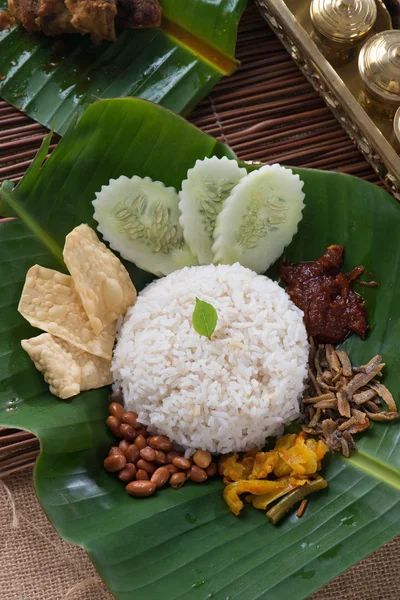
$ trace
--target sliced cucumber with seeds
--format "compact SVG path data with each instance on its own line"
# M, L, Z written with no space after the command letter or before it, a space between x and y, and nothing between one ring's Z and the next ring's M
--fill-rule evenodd
M180 223L179 198L175 189L157 181L153 181L148 177L142 178L135 176L130 179L122 175L116 180L112 180L97 193L93 204L95 209L94 218L99 223L98 229L113 249L119 252L122 257L135 263L138 267L159 276L166 275L185 266L198 263L185 241Z
M182 184L179 207L182 214L180 221L184 231L184 237L192 250L197 256L200 264L208 264L213 262L213 257L212 247L214 240L213 234L217 217L222 209L225 200L233 188L247 173L246 169L240 168L235 160L230 160L226 157L218 158L214 157L196 161L195 166L188 171L187 178Z
M218 216L214 236L215 241L213 247L214 259L216 263L232 264L236 262L259 273L266 271L282 253L284 249L291 241L298 228L304 206L303 181L289 169L276 164L265 166L251 173L242 179L225 201L223 209Z

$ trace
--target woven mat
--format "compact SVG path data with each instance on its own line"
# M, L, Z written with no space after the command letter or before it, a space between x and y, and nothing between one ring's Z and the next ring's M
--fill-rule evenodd
M243 65L234 75L222 81L208 98L201 103L190 117L191 121L206 132L228 143L241 159L283 163L289 165L335 170L355 175L373 182L379 181L372 169L311 86L262 18L251 2L240 24L236 55ZM4 102L0 102L0 181L7 178L16 181L20 179L33 158L47 130Z
M292 60L261 18L254 6L250 5L241 22L236 55L243 64L236 74L220 83L209 97L202 102L190 117L191 121L206 132L229 144L241 159L284 163L288 165L334 170L351 174L379 184L374 172L337 122L329 110L301 74ZM11 500L0 479L0 600L99 600L113 598L101 581L84 551L61 540L43 513L34 494L31 469L38 451L34 436L0 429L0 477L10 475L5 480L17 509L19 527L13 530ZM312 600L397 600L400 596L400 537L386 545L312 596ZM4 102L0 102L0 180L9 179L18 182L36 153L47 130ZM58 142L55 135L51 149Z

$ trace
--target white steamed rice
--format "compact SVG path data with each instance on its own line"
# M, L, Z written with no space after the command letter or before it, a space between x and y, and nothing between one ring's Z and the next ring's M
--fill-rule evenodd
M303 390L308 358L308 342L301 311L292 302L286 293L273 281L237 264L184 268L152 283L139 294L136 304L127 313L114 354L112 368L117 387L122 389L126 409L138 412L140 422L165 435L178 444L188 449L199 448L213 452L224 453L262 447L266 437L280 434L283 427L299 415L299 398ZM192 317L196 296L214 305L218 314L217 326L211 340L199 335L192 326Z

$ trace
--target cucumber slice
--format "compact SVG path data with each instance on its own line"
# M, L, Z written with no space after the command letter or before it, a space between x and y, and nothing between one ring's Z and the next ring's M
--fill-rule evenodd
M230 193L232 189L247 173L246 169L240 168L235 160L230 160L226 157L218 158L214 157L196 161L195 166L188 171L187 178L182 184L179 207L182 214L180 221L184 231L184 237L192 250L197 256L200 264L208 264L213 262L214 256L212 250L214 239L213 235L217 217L223 207L223 203Z
M96 193L96 198L93 202L95 220L99 223L98 230L109 243L112 249L118 251L123 258L133 262L140 268L159 276L166 275L185 266L197 264L197 260L185 242L182 229L179 223L179 198L175 189L157 181L152 181L149 177L141 178L135 175L130 179L124 175L115 180L111 179L108 185L102 186L101 191Z
M294 175L291 170L275 164L262 167L243 178L225 201L223 209L218 216L214 236L215 241L213 248L215 263L235 264L236 262L259 273L265 272L280 256L295 234L302 216L305 195L302 191L303 184L298 175Z

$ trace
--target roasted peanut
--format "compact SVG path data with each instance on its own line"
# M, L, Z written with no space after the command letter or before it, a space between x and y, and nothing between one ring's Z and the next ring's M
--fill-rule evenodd
M141 425L140 428L136 429L136 432L137 436L141 435L145 438L147 438L148 434L147 428L145 426ZM147 446L147 441L146 444Z
M113 435L117 438L121 438L123 436L122 435L120 431L120 421L117 417L113 416L109 416L106 420L106 424L109 429Z
M132 411L128 411L124 413L124 414L121 418L122 422L132 426L135 429L139 429L143 426L137 422L138 415Z
M140 452L138 448L137 448L135 444L131 444L126 451L125 454L127 461L134 464L139 460L140 456Z
M184 470L188 470L191 466L191 461L187 459L182 456L178 456L173 458L172 463L175 466L179 469Z
M110 394L109 399L111 403L119 403L121 404L123 399L122 392L120 391L114 391Z
M156 488L156 483L149 481L132 481L125 488L127 492L131 495L138 497L146 497L151 495L155 492Z
M155 483L157 488L161 488L167 482L170 477L170 473L169 470L164 467L159 467L153 474L150 479L151 482Z
M124 439L119 443L119 447L124 454L130 445L128 441Z
M122 482L128 483L134 480L136 475L136 466L131 463L127 463L125 467L119 472L118 477Z
M176 466L170 463L171 464L166 464L165 467L166 468L168 469L171 475L172 475L179 472L178 468Z
M144 459L140 459L136 464L136 465L138 469L142 469L144 470L151 476L157 468L155 464L148 462Z
M120 448L119 446L112 446L109 452L109 456L121 454L124 455L124 453Z
M136 436L136 432L134 428L130 425L123 423L120 426L120 431L122 435L127 441L132 442L135 440Z
M166 465L168 461L167 462L167 458L166 453L160 450L155 450L155 460L156 464L162 465Z
M123 468L124 468L126 464L126 460L125 456L121 453L117 454L115 454L107 457L104 461L104 467L106 471L111 472L115 472L119 471Z
M149 476L147 472L142 469L138 469L136 475L136 480L149 480Z
M181 455L177 452L173 450L172 450L167 453L167 461L168 463L172 463L173 458L174 458Z
M147 443L145 437L142 435L140 434L136 437L135 442L134 442L138 449L140 450L146 447L147 445Z
M217 473L217 464L213 462L211 462L209 466L205 469L206 472L208 477L214 477Z
M190 480L195 482L198 483L205 481L207 478L207 474L205 470L201 468L196 465L192 465L190 469L187 471L187 475Z
M210 464L212 460L211 454L208 451L198 450L194 453L193 458L193 462L198 466L203 469L206 469Z
M149 462L151 462L155 461L156 457L156 451L152 448L148 446L146 446L146 447L140 450L140 457L145 460Z
M125 412L124 407L120 404L116 402L114 402L109 405L109 409L110 415L114 416L120 420L121 420Z
M149 445L155 449L164 451L165 452L169 452L171 449L171 443L167 436L160 435L155 435L157 436L152 436L148 441Z
M173 474L170 479L170 483L171 487L175 488L179 488L182 487L185 482L187 478L185 473L181 472L180 472Z

